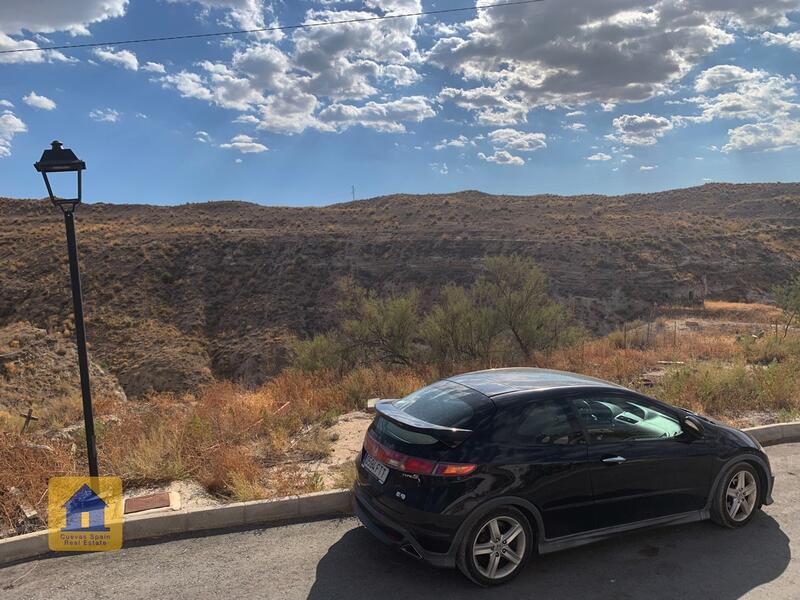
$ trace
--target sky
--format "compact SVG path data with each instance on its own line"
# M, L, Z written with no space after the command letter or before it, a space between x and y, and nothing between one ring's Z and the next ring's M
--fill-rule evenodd
M0 197L42 197L46 189L32 165L55 138L85 161L84 201L163 204L232 199L279 205L325 205L360 198L396 193L433 193L472 189L501 194L622 194L700 185L706 182L797 181L800 164L800 0L554 0L475 11L190 40L128 45L105 43L128 39L325 22L469 6L472 0L75 0L30 0L0 3L0 50L102 42L100 47L0 54Z

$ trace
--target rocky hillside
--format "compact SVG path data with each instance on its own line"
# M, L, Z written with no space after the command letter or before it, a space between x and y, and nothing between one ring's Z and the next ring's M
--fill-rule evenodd
M80 396L80 384L74 339L65 337L59 332L50 333L23 322L0 327L0 416L7 414L17 420L20 411L24 411L31 405L46 404L52 408L54 403L72 399L76 405ZM126 396L115 377L92 361L90 369L93 393L98 399L125 400Z
M81 206L77 219L92 358L117 378L132 398L152 389L182 391L222 376L256 385L284 365L284 342L290 334L306 336L326 328L334 318L334 282L343 275L351 275L362 285L384 290L419 287L427 298L446 282L466 283L474 279L480 258L488 254L517 252L534 257L550 276L554 291L592 328L602 332L626 319L646 314L654 303L692 302L706 295L729 300L761 300L773 285L794 273L800 254L800 184L708 185L696 188L623 196L493 196L474 191L424 196L396 195L319 208L268 207L239 202L220 202L169 207L99 204ZM0 235L4 266L0 273L0 326L24 320L53 334L72 335L71 304L63 228L59 213L43 200L0 200L5 219Z

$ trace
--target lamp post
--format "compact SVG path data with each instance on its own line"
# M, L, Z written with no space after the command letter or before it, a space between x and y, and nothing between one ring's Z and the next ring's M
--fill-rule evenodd
M81 386L89 473L90 477L98 477L97 458L87 350L79 267L73 210L81 203L82 187L81 173L86 167L84 162L78 159L72 150L64 148L60 141L52 141L51 148L44 151L39 161L33 165L42 174L50 198L53 204L61 209L64 216L70 271L80 378ZM77 198L61 198L55 195L48 174L73 172L77 174Z

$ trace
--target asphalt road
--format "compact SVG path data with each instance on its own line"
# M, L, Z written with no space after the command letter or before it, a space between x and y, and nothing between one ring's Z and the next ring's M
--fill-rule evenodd
M742 530L725 530L708 522L642 531L593 545L535 558L514 582L490 592L472 585L455 570L438 570L419 563L380 544L353 519L332 520L190 538L128 548L118 552L62 556L20 564L0 570L0 599L136 599L308 599L401 600L490 598L497 600L583 598L646 599L800 599L800 558L800 530L800 444L775 446L768 450L777 479L774 503Z

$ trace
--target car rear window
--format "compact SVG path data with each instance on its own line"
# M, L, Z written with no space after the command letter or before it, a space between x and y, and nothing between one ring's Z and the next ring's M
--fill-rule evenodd
M394 406L410 415L426 422L445 427L468 428L477 414L491 409L493 405L490 399L484 395L470 388L457 383L445 380L438 382L414 392L395 402Z

